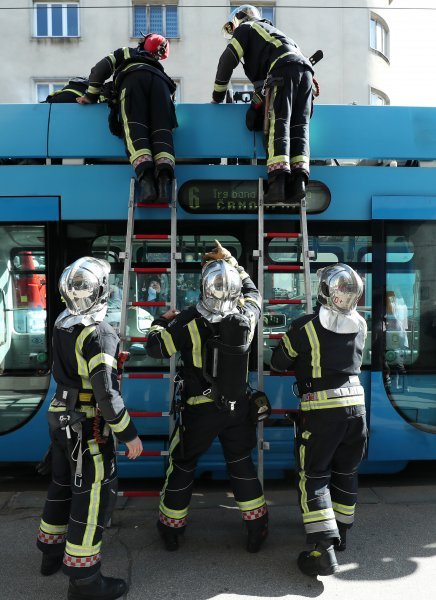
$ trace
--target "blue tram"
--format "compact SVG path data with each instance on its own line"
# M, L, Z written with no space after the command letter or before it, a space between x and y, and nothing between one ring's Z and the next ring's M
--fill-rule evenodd
M362 472L397 472L411 460L436 459L436 162L436 110L428 108L317 106L311 126L312 176L308 197L308 222L313 282L318 268L339 261L349 263L365 279L365 293L358 308L369 324L362 378L366 393L370 432L369 449ZM45 414L52 394L50 332L61 306L56 283L63 267L81 255L99 256L111 261L111 297L107 318L115 327L119 327L122 293L128 293L131 300L169 302L169 274L138 274L131 278L129 291L123 288L123 265L119 254L124 251L129 188L132 172L120 140L109 135L106 106L43 105L0 105L0 420L0 462L40 460L49 442ZM261 136L245 130L243 105L179 105L178 110L179 128L175 134L177 161L177 309L181 309L197 301L201 254L217 238L228 247L256 280L258 177L265 177L265 154ZM304 296L303 276L281 267L299 259L300 250L294 238L279 234L298 231L299 215L269 212L265 215L266 240L262 259L269 268L264 275L263 353L252 352L250 368L253 383L257 369L265 370L265 388L275 409L296 409L299 400L292 393L292 376L273 377L268 370L272 346L303 308L287 301ZM130 411L169 411L168 364L146 356L143 343L134 340L146 334L158 306L130 306L127 321L131 359L126 365L123 395ZM133 242L132 261L159 267L170 262L170 222L168 208L137 210L136 232L157 235ZM265 477L280 478L293 467L293 430L288 420L277 413L265 425ZM146 449L166 451L168 443L168 416L136 421ZM132 462L120 458L121 477L161 477L165 471L165 456L155 455ZM213 445L198 465L198 473L225 478L225 468L218 443ZM134 377L141 373L157 375L149 379Z

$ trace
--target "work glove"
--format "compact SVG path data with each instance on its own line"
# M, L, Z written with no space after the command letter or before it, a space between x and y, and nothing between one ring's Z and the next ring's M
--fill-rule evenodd
M208 262L216 260L225 260L229 264L234 267L238 266L237 260L231 255L230 251L223 247L218 240L214 240L216 245L213 250L204 254L202 260L202 267Z

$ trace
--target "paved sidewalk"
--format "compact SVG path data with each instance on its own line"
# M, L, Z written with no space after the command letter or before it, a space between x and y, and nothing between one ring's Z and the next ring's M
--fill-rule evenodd
M337 555L341 566L337 575L315 579L304 576L297 569L295 557L305 546L295 490L267 491L271 523L270 536L260 554L248 554L244 548L245 537L238 510L224 483L209 490L196 487L185 541L179 552L169 553L163 549L155 527L157 498L139 499L119 499L112 526L106 533L103 548L103 573L127 578L130 583L129 600L191 600L302 599L322 596L323 600L397 600L403 598L414 600L434 600L436 596L436 485L400 486L381 486L361 488L356 527L349 536L347 552ZM0 573L0 600L49 600L66 598L67 578L60 573L48 578L39 575L40 554L34 545L40 515L45 496L44 492L0 492L0 522L2 557Z

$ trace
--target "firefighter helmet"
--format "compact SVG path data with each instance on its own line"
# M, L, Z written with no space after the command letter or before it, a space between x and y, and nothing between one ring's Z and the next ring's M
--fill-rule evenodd
M71 315L91 315L100 311L104 308L106 308L109 294L109 275L111 267L107 261L90 257L82 257L64 269L59 281L59 291L66 304L67 309Z
M226 315L235 312L236 306L241 293L241 279L238 271L224 260L220 259L206 263L202 270L201 277L201 293L200 304L209 312L220 315Z
M235 29L242 23L248 20L259 20L262 18L258 8L252 5L246 4L238 7L233 10L230 15L229 20L223 27L223 32L226 37L231 38L233 34Z
M144 39L140 45L144 50L153 56L157 60L165 60L169 55L169 42L166 38L159 34L153 33L148 34L144 35Z
M356 309L357 304L363 292L363 282L359 275L352 268L345 264L341 263L325 267L316 271L319 279L318 294L318 301L325 307L333 311L343 314L349 314Z

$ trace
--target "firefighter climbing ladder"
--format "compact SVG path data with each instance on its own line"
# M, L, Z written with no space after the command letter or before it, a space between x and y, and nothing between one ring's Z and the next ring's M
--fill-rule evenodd
M299 207L300 221L300 233L276 232L269 232L265 233L263 181L260 177L258 185L258 250L253 253L258 262L258 289L263 300L258 329L258 341L257 345L258 353L257 359L258 369L257 386L258 390L264 390L264 376L271 373L263 371L264 357L264 330L263 325L264 305L295 304L305 304L307 314L312 313L312 299L310 269L310 256L308 239L307 218L306 210L307 206L306 196L302 199ZM289 272L303 273L304 281L304 299L278 299L264 299L264 275L265 271L282 273ZM293 239L300 241L301 253L301 262L285 265L265 265L265 240L274 238ZM263 421L258 424L258 476L263 486L264 460L264 451L269 449L269 442L265 441ZM290 409L273 409L271 414L288 414ZM267 339L280 339L283 334L277 333L269 333ZM293 373L284 373L288 375Z
M170 205L157 203L149 204L135 202L135 181L132 177L130 184L125 252L120 254L120 258L124 261L123 280L123 295L120 324L120 351L124 350L127 343L132 342L146 343L148 337L132 337L128 335L128 310L134 307L176 307L176 290L177 260L181 259L177 251L177 223L176 180L173 181L172 198ZM160 301L130 301L129 296L131 272L142 274L158 274L169 273L170 279L170 302ZM132 267L132 256L133 242L137 240L166 240L170 239L170 262L168 267L151 267L145 263ZM163 208L169 208L171 212L171 234L134 234L135 216L135 209L142 208L152 209ZM176 370L176 355L170 358L170 373L131 373L123 374L122 378L139 379L156 379L169 378L168 410L160 412L134 411L129 411L130 417L137 418L170 417L170 410L174 389L174 381ZM131 492L119 492L119 496L158 496L160 491L133 491ZM141 455L146 457L155 456L167 456L169 451L151 450L144 450ZM170 436L174 425L174 419L169 419L169 430ZM117 455L127 455L126 451L117 451Z

